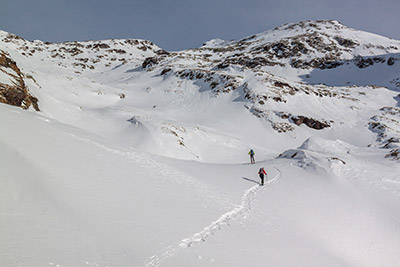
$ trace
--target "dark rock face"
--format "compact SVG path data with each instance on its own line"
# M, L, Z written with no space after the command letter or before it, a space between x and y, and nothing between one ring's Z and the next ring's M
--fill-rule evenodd
M213 71L201 69L185 69L173 73L177 77L193 80L202 80L204 83L209 85L209 86L216 95L220 93L227 93L237 90L241 84L241 80L236 77L231 75L220 73Z
M38 103L38 99L29 94L27 91L21 88L10 86L5 86L2 84L0 84L0 102L16 106L19 106L25 109L28 109L31 104L37 112L38 111L39 111Z
M98 48L103 49L107 49L111 47L107 44L103 43L97 43L93 45L93 49L97 49Z
M318 130L320 130L331 126L328 123L319 121L315 119L302 116L298 116L296 117L292 117L290 118L293 122L294 123L299 126L302 124L304 124L311 128Z
M269 44L263 47L263 51L272 53L275 57L280 58L286 58L297 55L303 54L307 54L311 51L310 50L306 48L305 44L299 40L295 39L291 40L283 40L280 42Z
M365 59L360 57L356 59L355 60L354 62L356 66L362 69L363 68L365 68L373 65L374 63L372 59L370 58Z
M170 53L162 49L161 49L154 52L158 55L169 55Z
M389 152L391 153L386 154L385 157L388 158L392 158L394 160L400 160L400 149L393 149Z
M349 48L354 48L357 44L357 43L350 39L346 39L342 37L338 36L334 36L336 37L334 38L339 44L339 45Z
M169 68L166 68L162 70L160 74L161 75L163 75L171 71L173 69Z
M150 67L154 65L157 65L159 63L160 59L156 57L149 57L147 58L146 58L142 64L142 68L145 68Z
M225 60L221 63L217 65L218 70L219 69L223 69L228 67L231 65L238 65L252 69L259 67L266 66L274 66L278 64L264 57L257 57L251 58L247 56L240 56L242 57L234 58L229 58Z
M390 66L394 65L395 61L396 60L392 57L390 57L387 62L388 65Z
M0 71L1 71L10 77L11 84L0 83L0 102L3 103L21 107L27 109L32 105L35 110L38 111L40 110L38 104L38 99L30 94L23 78L23 74L17 66L16 62L11 59L8 54L0 50Z

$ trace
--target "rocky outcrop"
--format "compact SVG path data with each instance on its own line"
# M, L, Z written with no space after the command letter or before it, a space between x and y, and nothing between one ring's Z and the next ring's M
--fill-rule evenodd
M391 148L390 144L394 143L398 143L398 136L400 136L400 123L399 119L400 113L400 108L396 107L384 107L380 109L381 113L372 117L370 122L368 124L370 130L376 133L378 137L376 140L383 143L385 148Z
M293 115L289 113L278 111L261 109L252 107L254 108L249 108L250 112L257 117L262 118L270 122L273 129L278 132L282 133L296 130L294 125L299 126L303 124L314 130L321 130L330 127L333 121L319 120L299 115L300 116Z
M397 149L393 149L389 152L391 153L386 154L385 158L386 156L386 158L390 158L394 160L400 160L400 150L398 147Z
M125 39L114 39L98 41L71 42L55 43L37 41L31 42L12 34L8 34L0 37L2 42L16 46L16 50L24 56L28 58L35 55L39 55L50 57L52 61L57 63L59 67L67 68L71 67L76 70L75 73L80 73L84 70L87 71L96 70L100 67L104 66L110 68L123 64L130 63L139 63L144 58L156 55L163 55L169 53L157 47L153 42L147 40Z
M156 56L152 57L148 57L144 60L142 64L142 68L147 68L158 64L161 60L161 58Z
M315 120L317 119L310 118L303 116L293 116L290 118L293 122L293 123L299 126L302 124L304 124L309 127L313 129L320 130L331 126L326 122Z
M227 93L237 90L241 84L241 78L234 75L230 75L209 70L195 69L185 69L175 72L174 71L174 75L178 77L193 80L198 80L208 85L211 90L216 94L223 93Z
M390 149L390 152L386 154L386 158L390 158L396 160L400 160L400 119L399 121L400 113L400 107L384 107L380 109L381 113L372 117L370 122L368 124L371 131L377 134L377 141L381 144L381 148L386 149Z
M18 67L15 61L12 60L9 55L5 52L0 50L0 70L3 74L0 84L0 102L3 103L21 107L27 109L31 106L37 111L39 111L38 99L30 94L24 80L24 76Z
M236 57L232 57L225 60L221 63L217 65L218 70L219 69L224 69L230 66L231 65L240 65L240 66L252 69L264 66L273 66L278 65L282 66L284 65L278 62L275 62L271 60L266 57L257 57L251 58L245 55L241 55L243 56Z

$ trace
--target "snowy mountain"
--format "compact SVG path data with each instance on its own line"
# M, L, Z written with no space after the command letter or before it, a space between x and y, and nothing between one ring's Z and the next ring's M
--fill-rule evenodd
M0 133L0 190L1 266L322 266L399 266L400 262L400 41L348 28L336 21L305 21L286 25L236 41L210 40L200 48L168 52L149 41L130 39L62 43L56 44L25 40L11 33L0 32L0 123L3 129ZM264 166L268 174L265 186L260 186L257 171ZM255 149L256 165L248 164L249 149Z

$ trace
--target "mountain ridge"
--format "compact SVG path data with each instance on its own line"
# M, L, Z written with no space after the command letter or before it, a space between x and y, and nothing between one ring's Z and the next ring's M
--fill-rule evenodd
M9 53L10 58L26 69L25 82L40 105L41 99L46 98L55 93L50 88L54 82L43 86L40 78L35 78L35 73L41 68L61 74L63 82L67 88L80 79L90 88L95 83L107 91L108 102L123 101L127 98L135 97L132 89L125 93L122 89L126 84L128 88L141 87L148 93L152 91L151 83L155 83L158 92L162 91L169 92L171 101L177 101L181 98L190 101L197 101L193 94L182 89L182 85L189 83L202 95L208 91L213 98L225 94L236 94L235 98L241 101L246 109L258 118L269 123L272 129L279 133L294 132L302 124L313 130L320 130L330 128L339 120L344 120L343 116L335 116L334 109L324 115L314 98L320 98L322 102L332 102L324 99L330 98L346 108L361 108L362 97L373 93L370 89L381 91L386 87L394 92L399 91L400 86L398 70L400 63L400 41L352 29L332 20L320 20L286 24L264 32L235 41L211 40L199 48L173 52L168 52L149 41L130 39L114 39L98 41L68 42L55 44L38 41L30 42L11 34L2 31L0 49ZM398 153L397 145L399 136L398 103L376 107L375 113L364 119L368 129L378 135L376 140L382 147L394 149L394 153ZM63 92L68 94L69 105L76 106L71 93ZM94 89L89 94L95 93L101 97L104 93L102 89ZM314 110L295 106L306 107L311 100L314 104ZM83 90L72 92L76 95L88 94ZM346 73L357 74L345 79ZM49 112L44 102L44 111ZM60 101L66 100L55 96ZM181 136L178 143L182 145ZM369 145L377 145L370 141Z

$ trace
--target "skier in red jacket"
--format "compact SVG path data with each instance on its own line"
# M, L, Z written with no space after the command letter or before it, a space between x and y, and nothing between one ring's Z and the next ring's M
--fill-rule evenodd
M261 180L261 185L264 185L264 175L267 176L267 174L263 167L261 168L260 168L258 173Z

